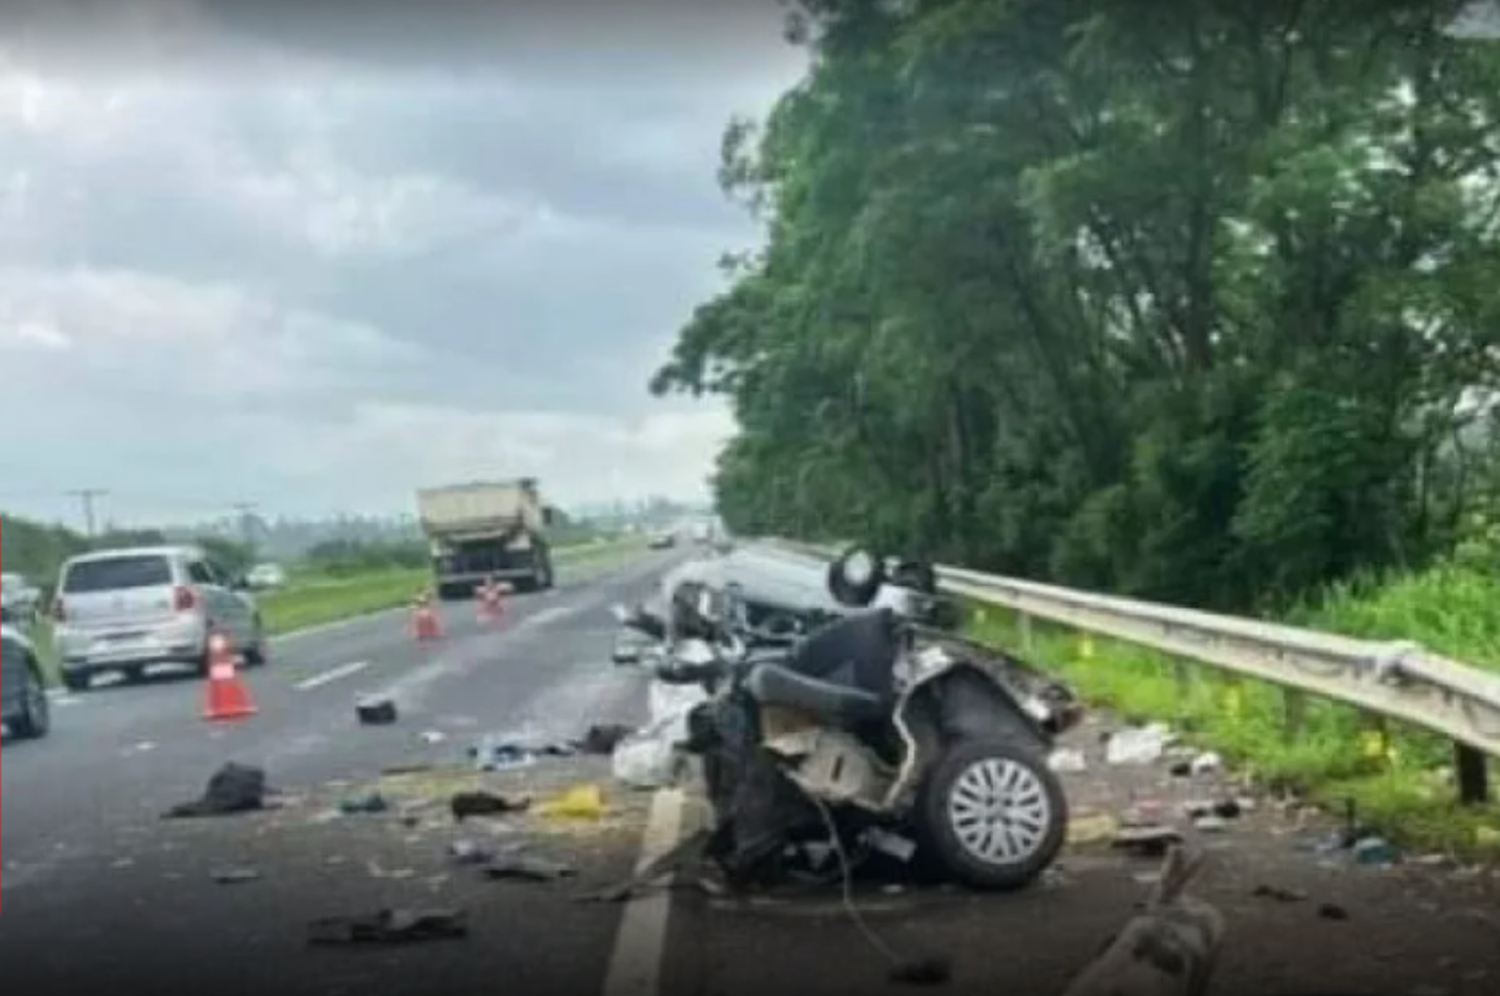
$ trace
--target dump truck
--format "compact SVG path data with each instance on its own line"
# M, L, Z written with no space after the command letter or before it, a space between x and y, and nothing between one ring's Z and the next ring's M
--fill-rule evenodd
M446 600L471 597L488 578L508 582L518 591L529 592L550 588L555 581L548 533L556 512L543 504L535 478L521 478L517 480L478 482L422 489L417 492L419 521L430 545L435 586L438 596Z

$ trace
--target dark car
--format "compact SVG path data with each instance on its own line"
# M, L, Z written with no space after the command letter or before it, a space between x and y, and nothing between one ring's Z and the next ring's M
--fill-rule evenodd
M12 625L12 610L0 611L0 693L4 694L0 707L0 716L12 738L37 739L45 736L50 728L49 703L36 649L30 640Z

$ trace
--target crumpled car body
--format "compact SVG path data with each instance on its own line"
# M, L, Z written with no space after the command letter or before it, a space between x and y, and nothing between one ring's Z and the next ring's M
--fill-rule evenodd
M813 622L846 616L855 610L837 602L827 588L827 565L811 558L766 547L742 545L726 554L695 559L681 564L663 578L660 593L664 605L674 590L684 582L697 582L720 592L734 585L739 600L746 610L749 624L757 629L773 628L778 618L795 617ZM907 589L886 585L870 608L891 607L904 616L915 613L915 602Z

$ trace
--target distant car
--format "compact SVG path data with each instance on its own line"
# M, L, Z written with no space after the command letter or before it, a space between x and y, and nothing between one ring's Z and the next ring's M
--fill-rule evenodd
M0 700L0 716L11 736L20 739L41 739L50 731L49 702L36 648L28 638L12 625L11 610L0 608Z
M257 565L247 574L246 581L249 587L254 590L269 590L283 588L287 583L287 573L281 565L273 563L262 563Z
M675 547L677 540L676 533L667 532L665 533L660 533L652 537L649 544L650 548L655 550L668 549Z
M13 573L2 573L0 577L0 606L10 610L17 623L30 621L37 613L40 606L41 592L22 575Z
M158 546L103 551L72 558L62 566L52 608L55 644L60 657L64 683L75 692L89 688L95 675L106 672L122 673L127 679L139 678L147 667L158 664L186 665L207 672L209 637L216 632L226 635L251 666L267 660L266 637L256 601L201 549L193 546Z

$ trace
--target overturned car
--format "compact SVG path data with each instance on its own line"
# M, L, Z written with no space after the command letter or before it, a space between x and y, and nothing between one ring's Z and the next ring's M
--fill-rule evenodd
M940 877L981 889L1014 889L1033 883L1057 856L1067 827L1067 801L1047 759L1055 738L1075 723L1081 713L1071 691L1025 663L910 618L917 601L904 598L883 560L852 550L827 567L779 570L768 561L730 565L724 573L696 564L670 578L664 608L616 606L619 620L653 645L648 655L658 684L700 688L679 719L659 725L676 754L698 758L715 819L705 853L736 892L801 873L849 875L850 866L876 854L925 866ZM824 598L813 598L812 577L827 583ZM742 601L743 579L759 583Z

